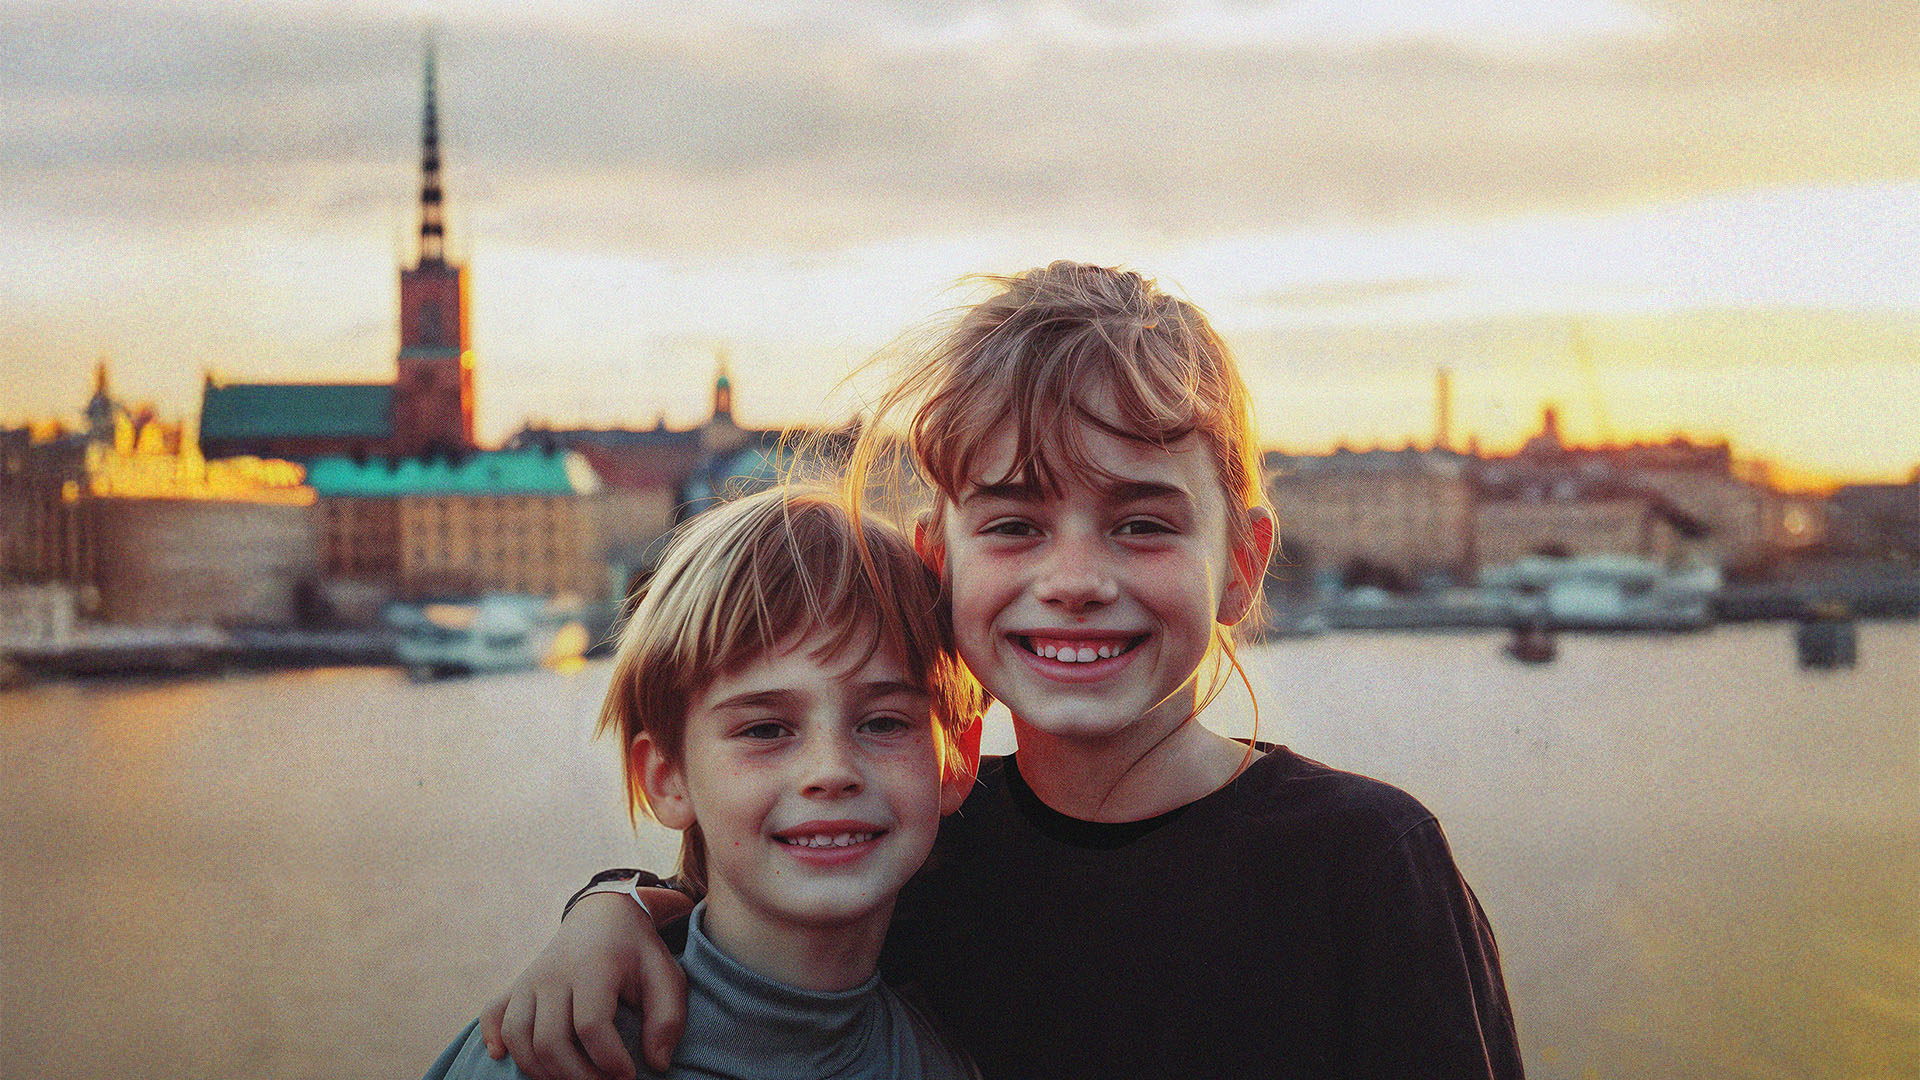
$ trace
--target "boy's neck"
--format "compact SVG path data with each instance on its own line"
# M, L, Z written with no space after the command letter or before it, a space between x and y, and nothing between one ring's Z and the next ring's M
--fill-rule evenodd
M760 975L810 991L835 992L856 988L871 978L876 969L893 906L891 899L876 911L853 922L826 924L778 922L768 919L715 881L706 899L701 926L708 939L729 957Z
M1170 811L1213 793L1233 779L1245 764L1247 745L1219 736L1192 718L1174 726L1139 723L1110 738L1078 740L1049 735L1014 719L1021 778L1041 801L1057 812L1089 822L1122 822L1142 820Z

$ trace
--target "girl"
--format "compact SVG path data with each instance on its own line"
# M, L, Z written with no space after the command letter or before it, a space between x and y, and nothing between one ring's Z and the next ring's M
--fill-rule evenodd
M985 763L961 812L944 822L934 856L903 892L881 967L891 982L916 987L989 1077L1520 1077L1521 1066L1492 934L1431 813L1399 790L1289 752L1226 740L1194 721L1232 657L1227 633L1254 605L1275 532L1259 481L1247 392L1221 341L1200 312L1133 273L1063 262L1005 279L899 379L883 401L882 418L906 412L914 463L935 494L915 544L949 589L955 642L970 671L1012 714L1019 753ZM655 1041L670 1035L679 1013L642 973L658 962L632 901L597 896L564 923L559 938L485 1018L491 1050L546 1062L536 1077L630 1076L631 1063L605 1035L616 989L631 978L645 985ZM864 492L881 450L876 422L855 453L849 490Z

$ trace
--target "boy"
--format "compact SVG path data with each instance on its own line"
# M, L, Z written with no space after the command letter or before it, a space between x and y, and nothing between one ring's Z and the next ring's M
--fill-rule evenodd
M897 892L928 856L943 812L955 808L972 782L955 738L979 716L979 692L957 663L937 609L938 583L899 533L875 522L856 524L841 502L822 494L775 488L696 517L672 545L624 632L598 730L619 735L631 808L683 833L680 881L703 897L677 935L689 990L687 1030L667 1075L677 1077L849 1076L950 1078L972 1075L969 1066L939 1040L926 1018L880 982L875 970ZM472 1024L429 1070L428 1079L518 1076L510 1061L492 1061ZM618 1024L637 1057L639 1018L625 1012Z

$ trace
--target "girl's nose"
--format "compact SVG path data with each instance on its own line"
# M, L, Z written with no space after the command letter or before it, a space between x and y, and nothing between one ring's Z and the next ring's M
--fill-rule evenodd
M1035 596L1045 603L1077 614L1112 603L1118 598L1118 586L1107 555L1096 541L1068 537L1060 538L1049 554L1035 585Z

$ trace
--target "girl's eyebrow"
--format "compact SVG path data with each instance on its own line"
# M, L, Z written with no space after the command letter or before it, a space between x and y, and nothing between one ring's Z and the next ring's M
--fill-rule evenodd
M1097 488L1102 497L1112 502L1125 503L1166 498L1172 498L1189 504L1193 502L1193 496L1182 486L1164 482L1140 480L1127 480L1098 483ZM957 501L963 505L977 498L1016 502L1039 502L1048 499L1047 493L1037 484L1016 482L994 484L975 484Z
M1124 481L1101 485L1100 489L1104 497L1116 503L1128 503L1160 499L1172 499L1188 505L1193 503L1193 497L1184 487L1174 484L1150 481Z
M985 499L1016 502L1032 502L1041 501L1046 497L1039 485L1032 483L1009 482L993 484L973 484L957 502L962 505L977 499Z

